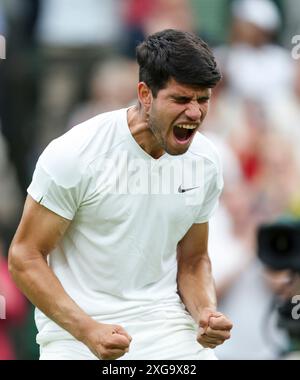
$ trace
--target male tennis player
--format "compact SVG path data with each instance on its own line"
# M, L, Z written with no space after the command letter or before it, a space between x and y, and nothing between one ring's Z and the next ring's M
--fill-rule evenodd
M17 284L36 307L37 341L40 345L41 359L195 359L215 359L213 348L229 338L232 325L228 318L216 311L216 298L207 250L208 220L216 207L222 186L222 177L218 155L210 142L198 130L207 113L211 90L221 78L211 51L201 39L191 34L174 30L164 30L149 37L137 47L137 58L140 68L140 79L137 87L138 104L133 107L99 115L77 126L50 144L39 158L28 193L21 221L11 246L9 256L10 270Z

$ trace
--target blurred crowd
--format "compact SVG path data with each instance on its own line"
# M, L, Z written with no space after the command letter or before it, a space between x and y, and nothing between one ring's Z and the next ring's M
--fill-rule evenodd
M298 146L300 142L300 61L292 58L292 37L300 33L300 5L299 0L55 0L0 0L0 34L6 37L6 60L0 61L0 293L9 300L7 320L0 320L0 359L13 358L37 358L32 312L32 308L22 297L9 279L5 264L7 248L20 216L22 204L38 157L49 141L81 122L99 113L131 105L136 101L137 67L135 60L135 46L147 35L164 28L176 28L197 33L212 46L223 74L222 82L213 92L209 114L202 131L214 141L222 157L225 185L219 209L210 224L210 251L221 311L229 315L234 324L232 339L216 350L221 359L272 359L281 358L292 350L290 337L284 329L278 327L275 311L270 308L274 297L280 297L282 290L291 280L291 272L274 273L264 267L257 257L257 227L263 223L275 221L284 215L300 218L300 159Z

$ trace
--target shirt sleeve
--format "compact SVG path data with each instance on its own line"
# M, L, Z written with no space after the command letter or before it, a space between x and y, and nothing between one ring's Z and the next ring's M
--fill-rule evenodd
M36 166L31 183L27 190L28 194L37 202L57 214L67 219L71 220L75 217L76 212L79 207L84 195L85 181L78 159L74 153L61 149L60 143L54 140L45 150L40 157Z
M219 202L219 198L222 191L224 185L222 171L220 162L218 160L218 164L214 171L212 175L209 176L211 179L207 181L206 185L206 189L204 197L203 202L199 210L199 212L196 218L195 223L204 223L208 221L212 216L216 210L218 206Z

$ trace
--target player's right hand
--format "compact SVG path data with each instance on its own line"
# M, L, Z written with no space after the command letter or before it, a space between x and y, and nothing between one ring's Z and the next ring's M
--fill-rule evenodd
M129 351L129 347L132 339L130 335L126 331L122 326L116 325L98 323L95 321L88 329L85 333L85 336L82 340L88 347L92 353L100 359L105 360L113 360L119 358Z

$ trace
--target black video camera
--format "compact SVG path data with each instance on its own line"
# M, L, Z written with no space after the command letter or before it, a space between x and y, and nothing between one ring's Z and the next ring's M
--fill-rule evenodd
M258 230L258 256L264 264L275 270L281 270L288 269L298 273L300 273L300 221L289 220L285 221L284 220L273 224L268 224L260 226Z

